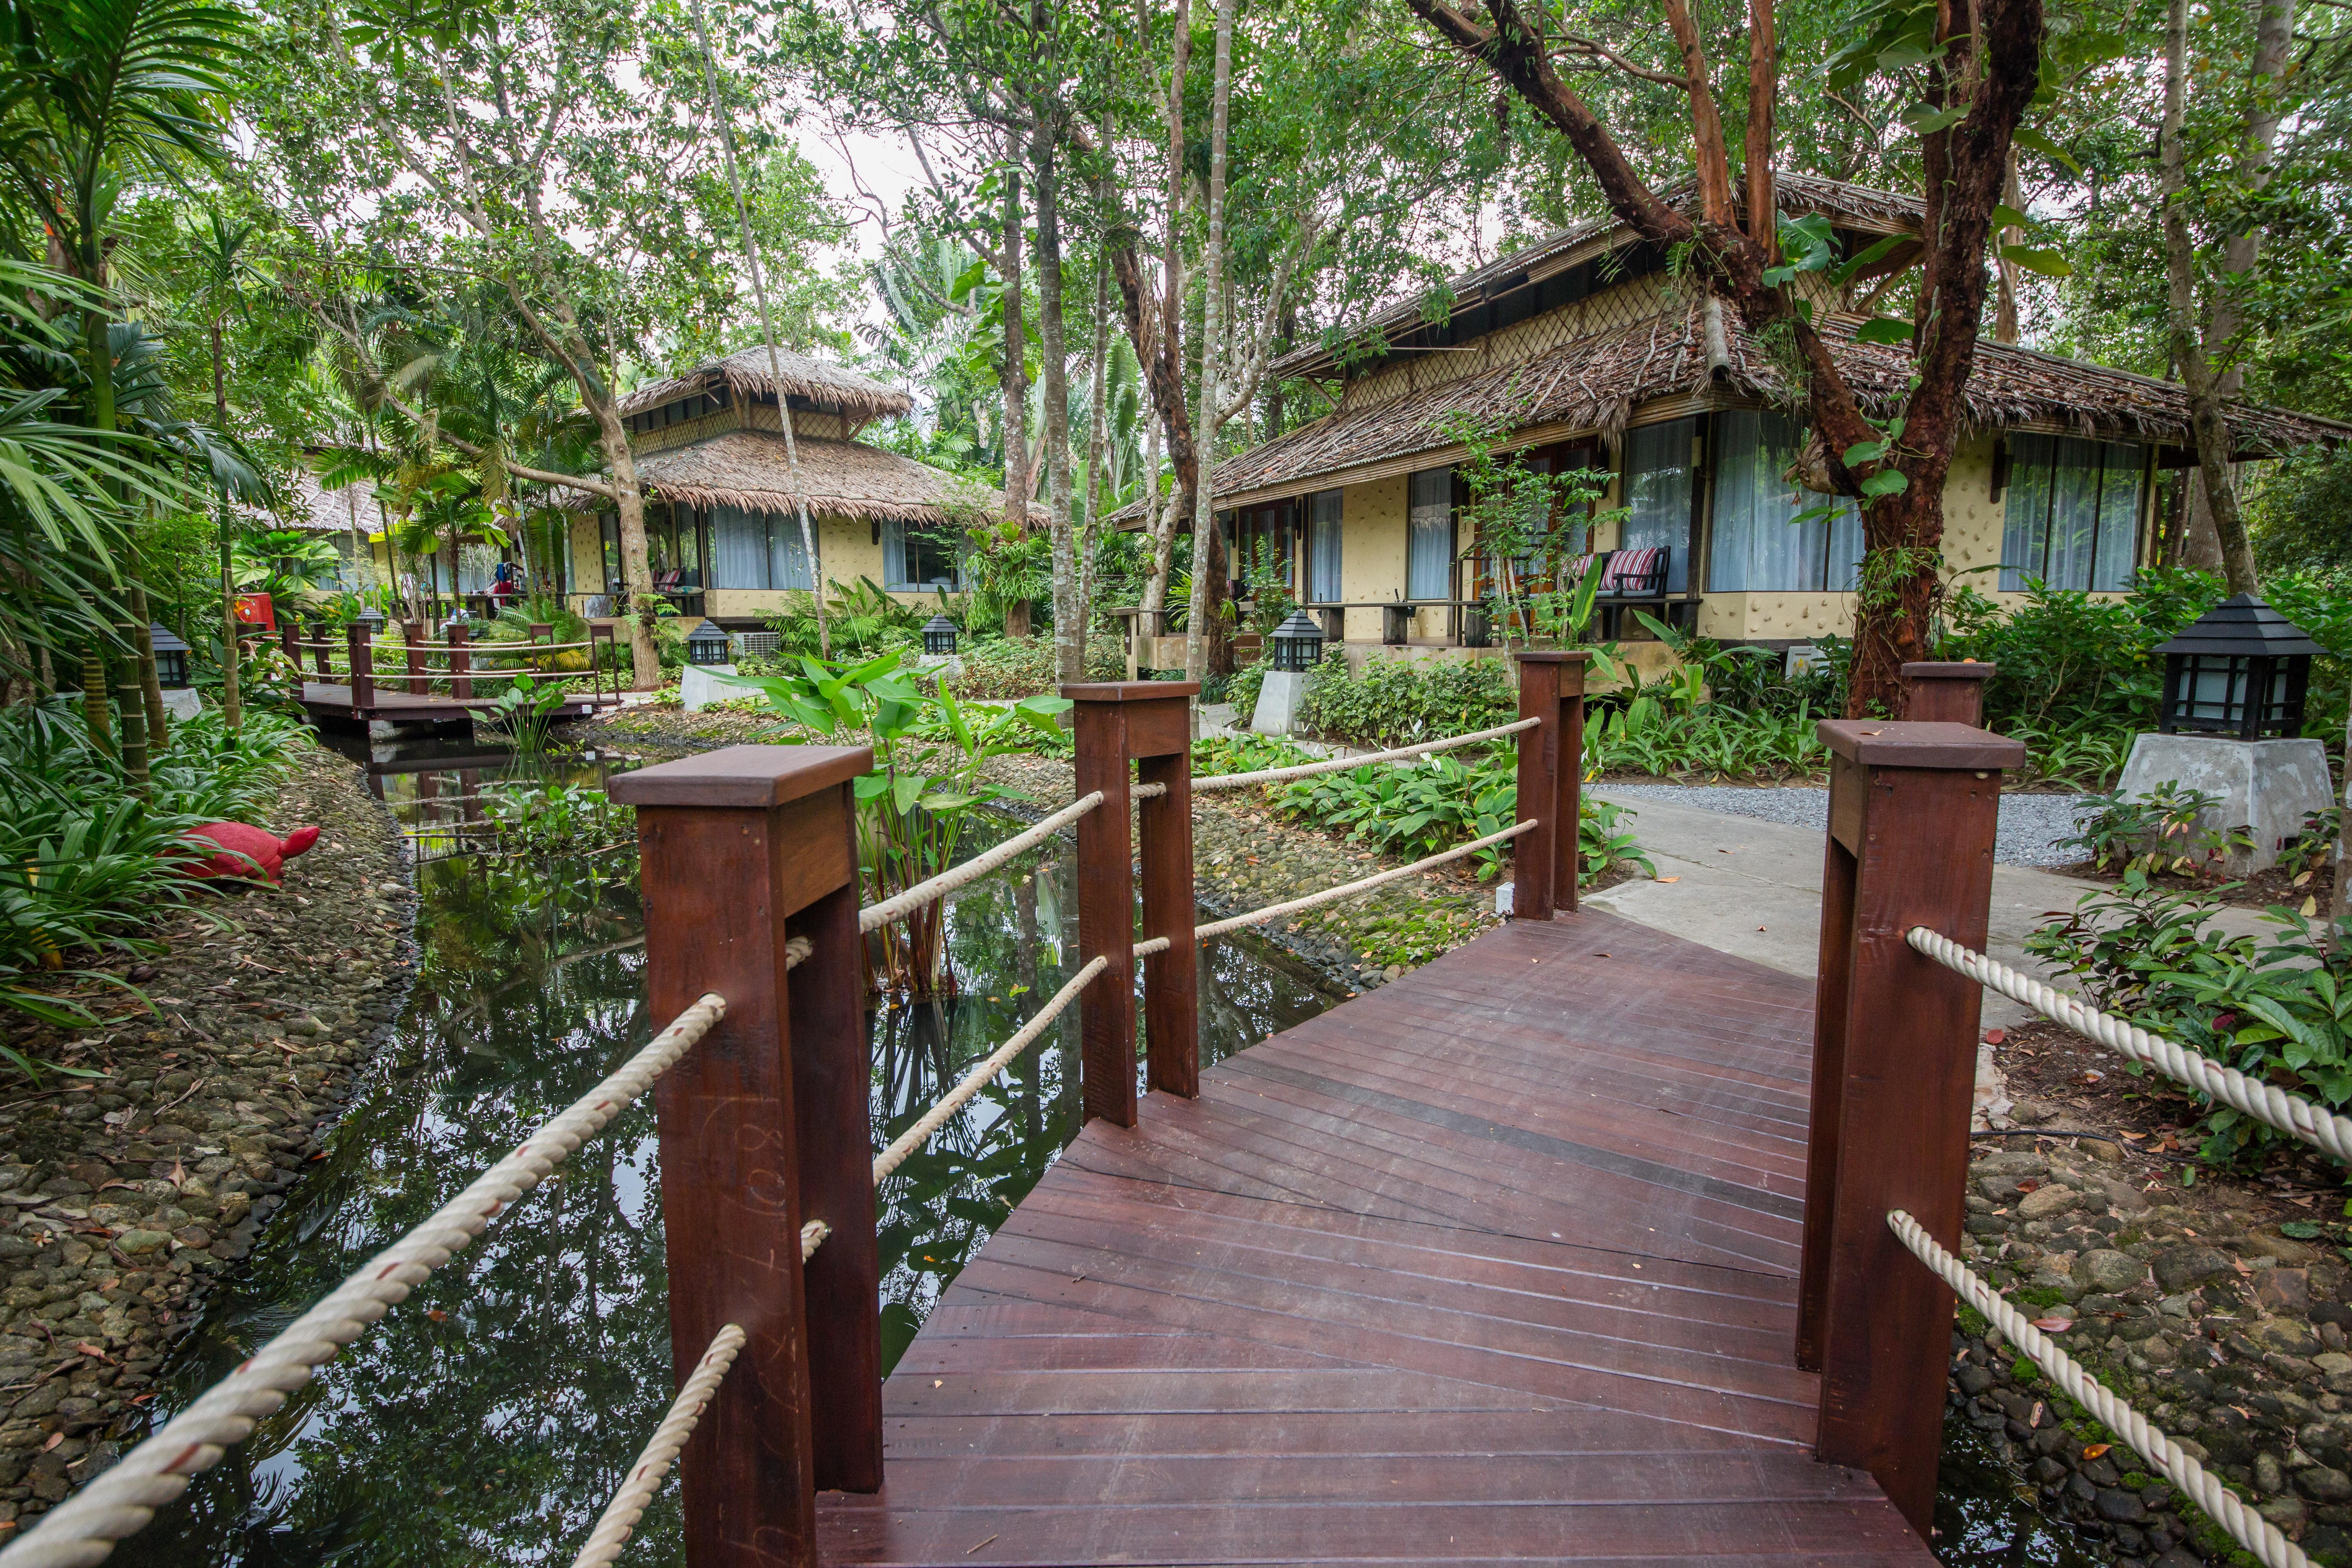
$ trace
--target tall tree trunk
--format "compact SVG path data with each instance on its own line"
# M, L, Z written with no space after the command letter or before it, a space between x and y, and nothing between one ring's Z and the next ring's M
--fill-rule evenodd
M218 562L221 590L223 595L222 704L225 728L233 735L241 728L242 704L240 687L241 645L238 638L233 563L233 521L226 482L219 484ZM227 412L226 404L224 336L222 321L216 316L209 325L216 430L225 439L227 434Z
M2170 0L2168 13L2163 117L2159 139L2171 352L2189 397L2200 486L2220 542L2224 579L2231 595L2259 593L2259 580L2230 473L2231 435L2197 318L2192 241L2188 226L2188 181L2184 128L2187 66L2188 0Z
M1096 592L1096 558L1101 543L1101 521L1108 441L1108 267L1107 258L1097 257L1093 306L1093 340L1090 352L1089 415L1085 527L1078 543L1078 615L1083 626L1091 626Z
M2018 342L2020 328L2018 293L2020 268L2015 262L1997 255L1997 300L1993 338L2000 342L2011 345ZM2022 200L2016 150L2012 145L2009 156L2001 203L2013 210L2022 213ZM1999 238L2002 247L2022 243L2023 232L2013 225L2002 227Z
M102 753L113 754L115 750L110 691L108 659L93 631L83 653L81 676L85 725L92 746Z
M1037 237L1043 397L1042 433L1049 489L1055 666L1059 680L1074 683L1084 679L1085 626L1080 623L1070 466L1069 411L1062 254L1058 208L1059 185L1055 124L1047 104L1035 104L1030 144ZM1051 25L1041 0L1033 0L1032 17L1034 32L1042 38Z
M144 799L148 794L151 776L149 731L136 658L130 661L107 660L108 668L115 681L113 694L120 759L131 793ZM126 643L135 647L134 626L127 617L117 623L117 630Z
M128 588L133 646L137 654L136 669L151 747L159 752L167 742L168 732L152 636L150 605L143 582L134 577Z
M1146 630L1155 637L1165 630L1158 624L1165 609L1171 562L1176 497L1163 496L1160 489L1160 423L1148 420L1141 490L1144 524L1151 542L1152 558L1140 605Z
M645 521L645 500L636 473L625 427L618 414L616 402L608 392L600 396L582 398L599 426L599 445L615 483L617 527L632 659L633 689L639 690L656 690L661 684L661 668L653 631L662 602L654 593Z
M1221 605L1223 572L1220 535L1214 521L1214 478L1223 326L1225 201L1232 40L1237 0L1219 0L1216 12L1206 246L1203 259L1203 322L1199 342L1201 391L1197 405L1197 468L1192 515L1193 577L1187 641L1186 678L1200 682L1212 671L1216 628L1211 624Z
M1023 222L1019 165L1023 150L1016 137L1008 132L1007 163L1003 181L1002 229L1003 362L1000 380L1003 411L1003 448L1004 457L1006 519L1024 536L1029 531L1034 482L1030 468L1026 412L1025 340L1023 289Z

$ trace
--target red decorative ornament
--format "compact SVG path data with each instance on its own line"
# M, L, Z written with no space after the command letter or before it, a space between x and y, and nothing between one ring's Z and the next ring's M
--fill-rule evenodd
M188 839L217 846L219 851L190 868L189 875L201 879L261 876L277 884L281 879L284 862L309 851L320 835L318 826L300 826L282 840L264 829L243 823L219 821L190 830Z

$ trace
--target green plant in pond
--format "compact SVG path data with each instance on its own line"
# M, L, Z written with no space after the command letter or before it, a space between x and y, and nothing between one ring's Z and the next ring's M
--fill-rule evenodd
M2214 908L2210 900L2155 887L2141 869L2132 868L2115 889L2086 894L2071 913L2047 922L2026 940L2027 952L2079 979L2092 1002L2257 1079L2278 1078L2332 1108L2352 1101L2352 933L2276 905L2263 915L2277 932L2231 937L2206 924ZM2204 1158L2220 1163L2283 1142L2286 1137L2226 1106L2210 1106L2202 1119Z
M503 851L546 857L582 854L635 843L635 811L612 802L605 791L592 786L557 784L513 795L495 795L483 802L483 821L498 829L498 847Z
M528 672L516 674L504 690L492 700L488 707L476 710L476 721L503 738L520 752L534 756L543 750L557 712L567 701L567 694L560 684L540 684Z
M855 784L862 868L870 902L887 899L949 868L971 813L1006 792L981 777L982 764L995 756L1033 749L1040 740L1063 741L1057 718L1073 705L1059 696L1029 696L1002 706L962 703L936 674L927 688L894 650L856 665L827 664L804 656L798 669L780 676L724 678L764 692L773 709L820 738L870 736L877 765ZM882 945L885 982L893 988L925 996L952 984L943 962L944 914L936 900L894 924Z

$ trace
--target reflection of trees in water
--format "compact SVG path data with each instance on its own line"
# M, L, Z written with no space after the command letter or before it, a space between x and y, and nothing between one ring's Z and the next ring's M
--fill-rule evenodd
M671 1397L669 1347L653 1112L643 1105L624 1115L337 1361L135 1541L131 1560L163 1568L567 1563ZM590 886L553 866L438 864L424 871L420 972L394 1050L369 1070L333 1142L271 1226L233 1290L216 1297L164 1401L176 1409L574 1098L647 1038L635 886ZM1080 1108L1075 1011L1024 1053L885 1184L879 1195L886 1350L893 1362L942 1289L1076 1133ZM948 937L962 994L872 1015L874 1143L898 1134L1057 989L1076 964L1073 869L1065 846L1036 855L955 899ZM1203 956L1203 1047L1221 1057L1325 1005L1304 984L1221 942ZM634 1564L678 1562L675 1488L656 1504L629 1551Z

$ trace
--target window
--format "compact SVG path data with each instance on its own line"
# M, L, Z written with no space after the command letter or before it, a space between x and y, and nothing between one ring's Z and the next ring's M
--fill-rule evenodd
M1337 603L1342 599L1342 532L1343 492L1338 489L1316 492L1309 499L1310 532L1308 556L1310 581L1307 598L1312 603Z
M619 545L617 514L607 512L599 515L604 574L602 592L618 593L624 581Z
M938 586L955 588L958 580L954 545L930 534L923 524L908 524L887 519L882 523L885 587L893 592L924 591Z
M1620 545L1626 548L1670 547L1666 593L1683 593L1688 588L1692 529L1694 473L1692 451L1696 431L1696 419L1686 418L1630 430L1624 437L1623 503L1628 511L1621 529Z
M1863 547L1860 515L1851 500L1839 499L1835 517L1794 524L1790 520L1828 500L1782 478L1807 438L1804 426L1775 412L1735 409L1719 416L1707 584L1709 591L1848 591L1853 586Z
M716 507L710 511L713 564L712 588L771 590L811 589L813 583L795 514L754 513L732 507Z
M2121 591L2129 588L2135 560L2145 476L2144 448L2137 444L2098 442L2077 437L2026 434L2009 437L2010 468L2006 497L2000 585L2003 591L2023 591L2029 579L2039 578L2055 590Z
M1418 471L1410 477L1407 597L1417 600L1452 599L1454 552L1451 468Z

